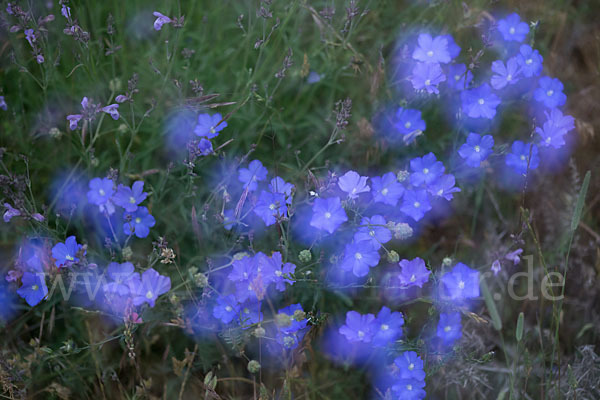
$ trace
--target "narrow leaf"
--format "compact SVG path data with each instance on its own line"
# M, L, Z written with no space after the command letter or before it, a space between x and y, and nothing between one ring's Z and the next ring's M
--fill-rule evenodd
M499 315L494 301L487 285L483 279L480 284L481 290L484 297L485 302L491 317L493 325L496 330L502 330L502 323Z
M571 230L574 231L578 227L583 209L586 195L588 190L591 175L591 171L587 171L580 191L577 200L576 206L571 223Z
M522 339L523 332L524 314L523 312L520 312L518 318L516 330L516 338L519 343Z

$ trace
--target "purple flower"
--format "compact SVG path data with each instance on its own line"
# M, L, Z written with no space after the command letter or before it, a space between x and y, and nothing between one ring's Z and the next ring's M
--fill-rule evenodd
M55 266L59 267L80 261L76 254L82 249L82 245L78 244L76 240L75 236L69 236L64 243L57 243L52 249L52 256L55 260ZM85 251L83 254L85 255Z
M354 240L356 243L368 240L375 249L379 249L381 245L390 241L392 237L392 233L386 226L386 220L380 215L374 215L370 218L364 216L361 222L362 227L358 229L354 236Z
M220 131L227 127L227 122L222 120L222 115L219 113L212 115L206 113L204 114L199 114L197 124L194 129L194 132L197 136L206 137L210 139L218 136Z
M264 222L266 226L273 225L277 220L277 216L281 217L285 216L287 212L287 208L284 195L279 193L271 193L263 190L260 195L259 199L254 208L254 213L260 217Z
M4 109L2 110L6 111L8 107L7 106L7 102L6 104L5 98L4 96L0 96L0 109Z
M474 133L469 133L465 144L462 145L458 151L459 155L464 159L466 164L471 167L478 168L481 164L493 151L494 140L491 135L486 135L482 137L478 134Z
M397 180L397 176L393 172L389 172L380 177L375 177L371 178L373 198L374 201L386 204L393 206L397 205L398 201L404 193L404 186Z
M450 174L445 174L438 179L432 184L428 188L430 193L435 196L442 197L449 201L453 199L453 193L460 192L462 189L455 187L455 179L454 175Z
M426 124L422 117L421 111L416 109L407 109L400 107L396 112L393 124L394 128L402 134L406 143L410 143L421 133L426 130Z
M123 215L125 221L126 221L123 225L123 230L126 235L134 235L139 238L144 238L148 236L151 227L155 226L155 220L146 207L140 206L135 212L131 213L125 212Z
M530 77L539 75L542 70L543 57L539 53L538 51L533 49L527 44L520 45L520 53L516 56L517 62L522 72L525 77Z
M21 212L17 209L13 208L9 203L4 203L4 208L5 206L6 210L3 216L3 218L4 222L8 223L14 217L20 216Z
M17 291L18 295L23 298L32 307L41 302L48 293L48 289L45 282L45 275L42 273L36 273L24 272L22 279L22 286Z
M422 388L426 385L424 380L405 379L401 379L392 386L392 392L396 397L394 398L405 400L420 400L426 397L426 393Z
M414 89L417 90L424 90L431 94L432 93L438 94L439 92L437 85L446 80L446 78L439 64L421 63L417 63L414 67L410 79Z
M567 97L562 91L564 87L560 80L544 76L539 79L538 83L538 87L534 92L534 96L535 100L542 103L549 108L553 108L561 106L565 104Z
M117 97L116 95L115 101L118 103L122 103L129 100L130 98L128 96L124 95L118 95Z
M338 179L338 185L340 189L348 194L348 198L352 199L356 199L360 193L369 192L371 188L366 184L368 177L360 175L354 171L349 171Z
M437 336L441 339L444 344L449 345L453 344L454 342L462 337L462 330L461 317L460 313L456 312L452 313L441 313L439 321L437 327Z
M257 269L257 263L255 259L251 257L243 257L242 259L236 260L232 263L232 271L228 274L228 279L235 282L245 282L254 279Z
M213 148L212 144L208 139L202 138L201 138L198 144L198 148L201 155L206 156L212 153L213 153Z
M565 115L558 109L554 108L549 111L550 113L546 112L547 119L542 128L536 127L535 131L541 136L542 139L541 146L551 146L555 148L560 148L565 144L564 137L569 131L575 128L573 116Z
M127 284L128 280L134 276L134 268L133 264L129 262L121 263L112 262L108 265L107 274L111 281L103 285L103 290L107 293L115 294L121 296L125 296L129 294L130 290Z
M240 168L238 172L238 180L245 184L243 188L248 188L249 191L254 191L257 187L257 182L260 181L265 180L268 173L268 171L259 160L254 160L249 163L249 168Z
M412 171L410 178L411 185L417 186L426 185L424 186L430 185L443 175L445 168L442 162L437 160L435 155L431 152L422 157L417 157L410 160L410 167Z
M154 29L157 31L161 30L163 25L172 23L173 21L172 19L164 15L159 12L156 11L152 14L156 17L157 17L155 21L154 22Z
M38 54L36 57L36 61L38 64L42 64L45 60L42 54Z
M375 322L375 316L371 314L362 315L355 311L349 311L346 315L346 323L339 328L339 333L345 336L349 342L363 342L367 343L371 341L377 329L377 325Z
M89 181L89 189L90 189L87 193L88 202L99 206L102 212L106 211L108 214L112 214L114 211L114 206L111 201L111 198L114 193L114 189L113 188L114 184L112 180L107 178L95 178Z
M345 271L352 271L355 276L360 277L366 276L369 272L369 269L378 265L380 258L377 248L372 245L370 241L363 241L356 243L351 243L346 245L343 258L339 265L340 268Z
M71 14L70 7L67 6L63 4L61 9L61 13L65 18L69 19L71 16Z
M285 180L278 176L270 180L269 188L272 193L279 193L285 195L286 202L289 206L292 202L292 192L295 188L293 184L285 182Z
M26 40L27 40L32 48L36 48L35 47L33 43L34 42L36 41L36 37L33 29L25 29L24 32Z
M519 255L523 253L523 249L519 248L505 255L505 259L506 259L513 262L513 265L516 265L520 263L520 259Z
M514 57L509 59L505 65L503 61L497 60L492 63L492 71L496 74L491 77L491 85L494 89L498 90L503 88L508 85L512 85L518 82L520 73L520 70L517 59Z
M411 217L416 221L422 219L426 212L432 209L430 203L429 196L426 190L407 190L404 195L403 203L400 209L403 213Z
M501 264L499 260L497 259L495 260L494 260L492 264L491 269L495 276L500 272L501 268Z
M420 287L428 281L431 271L426 268L425 261L418 257L412 260L403 259L399 263L400 268L401 266L401 271L398 277L402 286L410 287L411 286L416 286Z
M479 289L479 272L462 263L457 263L453 269L445 274L441 279L446 294L450 300L463 300L478 297L480 292Z
M149 303L150 307L154 307L156 299L161 295L168 292L171 287L171 281L169 277L160 275L157 271L151 268L140 274L135 274L128 282L134 306L139 306L145 303Z
M519 15L515 13L509 15L504 19L499 20L497 26L498 30L502 35L505 41L512 41L523 42L529 32L529 26L525 22L521 22Z
M132 188L130 188L121 184L118 187L116 192L113 197L113 202L117 205L124 208L126 212L135 212L137 209L139 204L145 200L147 196L147 193L143 192L144 182L142 181L137 181L133 183Z
M394 360L394 364L398 367L398 377L401 379L407 379L424 380L426 375L423 368L423 360L418 356L416 352L412 351L406 351Z
M73 115L69 115L65 118L69 121L69 128L70 130L74 130L77 129L78 125L78 123L83 117L83 115L79 114L75 114Z
M118 104L113 104L106 106L101 109L104 112L110 115L113 119L114 120L118 120L120 115L118 110L119 106Z
M376 327L375 334L372 341L376 344L384 346L398 339L402 334L402 327L404 324L403 316L401 312L392 312L389 308L384 306L379 312L375 321Z
M239 316L240 310L240 305L232 294L226 296L219 296L217 299L217 303L213 309L213 316L218 319L224 323L228 324L235 318Z
M344 222L348 220L346 213L341 205L341 200L337 197L325 198L327 199L318 198L316 199L312 208L313 214L312 218L310 222L310 226L325 230L331 234Z
M467 69L465 64L454 64L450 65L448 75L447 85L453 89L461 91L466 89L473 78L473 75L471 71Z
M506 165L512 168L517 174L525 175L528 170L535 170L539 164L538 147L534 144L527 144L518 140L512 143L511 148L512 152L506 155ZM531 157L529 156L531 151Z
M487 83L470 90L466 90L461 93L462 108L464 113L473 118L477 118L481 117L491 119L496 115L496 108L501 102L498 96L493 93L489 85Z
M448 38L443 36L438 36L434 38L430 35L426 33L421 33L418 38L418 47L416 47L412 55L412 58L423 63L449 63L452 58L448 49Z

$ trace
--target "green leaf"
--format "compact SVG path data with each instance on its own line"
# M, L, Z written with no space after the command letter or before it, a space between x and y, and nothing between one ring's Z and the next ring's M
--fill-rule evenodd
M516 338L519 343L522 339L523 331L524 313L522 312L520 312L518 318L516 330Z
M578 227L583 209L586 195L587 193L591 176L591 171L587 171L580 191L577 200L576 206L571 223L571 230L574 231Z
M481 290L484 297L485 302L491 317L494 328L498 331L502 329L502 323L499 315L494 301L487 285L483 279L480 284Z

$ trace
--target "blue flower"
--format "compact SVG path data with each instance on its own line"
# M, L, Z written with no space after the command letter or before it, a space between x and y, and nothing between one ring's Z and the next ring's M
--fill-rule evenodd
M218 136L219 132L223 130L227 126L227 122L222 120L222 115L219 113L212 115L204 113L206 114L199 114L198 118L197 123L194 129L194 132L197 136L204 137L211 139Z
M392 312L389 308L384 306L379 312L375 321L376 327L375 334L373 338L373 343L384 346L396 340L402 336L402 327L404 324L404 319L401 312Z
M258 267L255 258L246 256L240 259L234 260L232 264L232 271L228 274L228 279L235 282L245 282L254 279L257 268Z
M542 128L536 127L535 131L541 136L542 139L541 146L551 146L555 148L560 148L565 144L564 137L569 131L575 128L573 116L563 115L559 109L554 108L548 113L546 112L547 119Z
M243 186L250 191L256 190L257 186L257 182L265 180L268 173L268 171L259 160L254 160L250 162L250 163L248 168L240 168L238 172L238 180L246 185Z
M462 145L458 151L459 155L463 158L468 166L476 168L480 166L483 161L493 152L494 138L490 135L486 135L482 137L478 134L474 133L469 133L465 144Z
M235 299L234 295L231 294L227 296L219 296L217 299L217 303L213 309L213 316L218 319L224 323L228 324L235 318L239 316L240 310L240 306L236 299Z
M503 88L508 85L513 85L519 81L520 70L517 59L514 57L509 59L505 65L503 61L499 60L493 61L491 69L496 74L492 76L491 81L491 85L494 89L498 90Z
M354 236L354 241L357 242L368 241L375 249L379 249L381 245L390 241L392 237L392 233L386 226L386 220L380 215L374 215L370 218L364 216L361 222L362 227L358 229Z
M351 243L346 245L343 258L339 265L342 270L347 271L352 271L355 276L360 277L366 276L369 272L369 269L378 265L380 258L378 251L371 243L371 241L363 241L356 243Z
M79 261L79 258L77 256L78 252L82 249L82 245L78 244L76 240L75 236L71 236L66 239L64 243L57 243L52 249L52 255L55 260L55 265L60 268L62 266L71 264Z
M349 311L346 315L346 323L339 328L339 333L345 336L349 342L361 342L370 343L377 330L377 325L375 321L375 316L371 314L362 315L355 311Z
M17 217L21 215L21 212L17 209L13 208L11 204L7 203L3 204L6 210L4 214L3 213L3 218L4 222L8 223L13 217Z
M258 253L256 257L259 257L259 268L261 268L261 272L264 276L265 284L275 283L275 288L279 291L284 291L286 288L286 283L293 285L294 282L283 275L293 274L296 268L295 264L289 263L283 263L281 252L274 252L271 257L268 257L262 253Z
M302 320L296 320L294 317L295 312L299 310L303 312L303 307L299 304L293 304L284 308L278 310L278 314L285 314L291 317L291 323L286 326L279 326L279 330L284 333L289 334L294 333L306 328L308 322L306 318Z
M394 128L403 135L406 143L410 143L421 133L426 130L426 124L422 117L421 111L416 109L406 109L402 107L399 107L395 114L395 117L393 123Z
M409 400L418 400L422 399L426 396L426 392L422 389L425 385L425 380L405 379L401 379L392 386L392 390L393 394L397 396L396 399Z
M213 148L212 144L209 139L201 138L198 144L198 148L200 153L202 156L206 156L213 153Z
M139 238L144 238L148 236L150 228L155 225L155 220L153 216L149 214L148 208L140 206L134 213L129 213L125 212L123 215L125 222L123 226L123 230L126 235L131 235L135 234Z
M277 217L284 217L287 212L287 208L284 195L279 193L272 193L262 190L259 199L254 208L254 213L260 217L264 222L267 227L273 224L277 221Z
M523 42L529 32L529 27L526 22L522 22L518 14L514 13L509 15L504 19L499 20L497 26L498 30L502 35L505 41L512 41Z
M538 51L533 49L527 44L524 44L520 46L519 54L516 57L519 66L522 72L525 77L530 77L539 75L542 70L543 57L539 53Z
M371 188L366 184L368 177L360 175L354 171L349 171L338 179L338 185L340 189L348 194L348 198L352 199L356 199L360 193L369 192Z
M442 162L437 160L435 155L431 152L422 157L417 157L410 160L410 167L412 171L410 178L411 184L415 186L430 185L443 175L445 168Z
M493 93L489 85L487 83L470 90L466 90L461 93L462 109L465 114L472 118L479 118L479 117L491 119L496 115L496 108L501 102L498 96Z
M414 89L417 90L425 90L429 94L433 93L438 94L439 92L437 85L446 80L446 78L440 65L439 64L421 63L416 63L413 69L410 79Z
M113 197L113 202L117 205L124 208L126 212L135 212L137 209L139 204L145 200L147 196L147 192L143 192L144 182L142 181L137 181L133 183L132 188L130 188L121 184L119 185L115 194Z
M114 189L113 188L114 184L112 180L107 178L93 178L89 183L89 189L90 189L87 193L88 202L99 206L101 211L106 211L110 214L114 213L114 206L111 201L111 198L114 193Z
M17 290L17 294L25 300L32 307L41 302L48 293L48 289L45 282L45 275L42 273L35 273L25 272L22 277L22 286Z
M456 300L460 301L472 298L478 297L480 293L479 288L479 272L462 263L457 263L452 270L444 275L441 280L445 290L444 294L451 300Z
M423 63L449 63L452 58L448 50L448 38L443 36L438 36L434 38L429 34L423 33L418 36L418 45L415 49L412 55L412 58Z
M447 85L452 88L461 91L467 89L469 84L473 80L473 75L471 71L467 69L465 64L454 64L450 65L448 75Z
M404 195L403 203L400 209L403 213L411 217L416 221L422 219L426 212L432 209L430 203L429 196L426 190L407 190Z
M393 206L397 205L398 201L403 195L405 190L403 185L397 180L397 176L393 172L389 172L380 177L375 177L371 178L373 198L374 201L386 204Z
M107 274L110 279L110 282L108 282L103 286L103 290L108 293L116 294L122 296L127 296L130 292L127 284L128 280L134 276L134 268L133 264L129 262L121 263L112 262L108 265Z
M292 192L295 187L293 184L287 182L283 179L281 177L277 176L270 181L269 188L272 193L279 193L285 195L286 202L289 206L292 202Z
M517 174L525 175L528 170L535 170L539 164L538 147L534 144L526 144L518 140L512 143L511 150L513 152L506 154L506 164L514 170ZM529 156L531 151L531 157Z
M398 377L401 379L405 379L424 380L426 375L424 369L423 360L419 357L417 353L413 351L406 351L394 360L394 364L398 367Z
M560 80L544 76L538 80L538 88L534 92L534 96L535 100L542 103L549 108L553 108L561 106L565 104L567 97L562 91L564 87Z
M343 223L348 220L347 216L341 205L341 200L337 197L325 198L327 199L316 198L312 209L313 213L312 218L310 222L310 226L325 230L331 234Z
M157 271L151 268L142 273L141 276L137 273L127 282L132 296L132 301L135 306L139 306L145 303L149 303L150 307L154 307L156 301L159 296L168 292L171 288L171 281L169 277L160 275Z
M461 188L455 187L455 179L454 175L450 174L445 174L435 181L433 184L429 185L428 189L431 194L435 196L442 197L449 201L453 199L453 193L460 192Z
M255 299L249 300L239 306L240 319L240 323L245 324L243 325L255 324L263 320L263 315L261 311L261 303Z
M159 12L155 11L153 14L156 18L153 25L154 29L157 31L161 30L163 25L172 23L173 21L172 19L164 15Z
M408 287L412 286L416 286L420 287L428 281L431 271L426 268L425 261L418 257L412 260L403 259L398 263L401 268L401 272L398 276L401 285Z
M452 313L441 313L439 321L437 327L437 335L442 341L446 345L450 345L462 337L462 332L461 315L457 312Z

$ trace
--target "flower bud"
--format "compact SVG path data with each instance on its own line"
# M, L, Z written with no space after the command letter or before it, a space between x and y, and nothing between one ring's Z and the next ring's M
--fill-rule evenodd
M395 263L399 262L399 255L396 251L392 250L387 254L387 258L390 263Z
M295 311L293 315L293 319L296 321L304 321L302 320L306 319L306 313L301 309L299 309Z
M261 368L261 366L259 362L255 360L251 360L248 364L247 367L248 371L253 374L255 374L259 372Z
M299 259L302 263L306 263L310 262L312 258L312 254L310 250L306 249L305 249L300 252L298 257Z
M275 320L277 325L281 327L287 327L291 325L291 318L288 314L282 313L275 315Z

